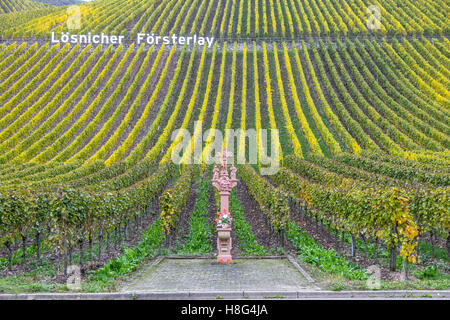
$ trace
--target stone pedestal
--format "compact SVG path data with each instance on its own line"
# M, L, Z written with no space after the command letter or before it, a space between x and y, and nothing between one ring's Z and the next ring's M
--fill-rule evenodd
M220 263L230 263L232 260L231 252L232 246L231 232L231 228L217 228L216 230L218 235L217 242L218 253L217 258L217 262Z

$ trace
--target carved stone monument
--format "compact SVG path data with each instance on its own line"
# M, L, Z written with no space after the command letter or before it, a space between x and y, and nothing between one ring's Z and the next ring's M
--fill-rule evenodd
M232 165L230 169L230 178L228 174L227 158L232 157L232 153L227 152L225 147L220 155L222 158L222 165L220 169L216 166L214 168L214 173L212 181L213 186L216 187L220 195L220 210L217 215L217 226L216 230L218 234L217 244L218 248L217 263L229 263L232 261L231 250L232 246L231 239L231 225L232 219L231 214L229 211L229 197L231 189L237 185L236 173L237 169Z

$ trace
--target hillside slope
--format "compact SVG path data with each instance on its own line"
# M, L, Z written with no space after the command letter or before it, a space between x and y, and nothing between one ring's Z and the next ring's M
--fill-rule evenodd
M235 0L231 1L219 0L208 1L204 0L185 1L171 0L156 1L152 0L99 0L80 5L81 19L81 33L94 32L101 32L125 35L130 38L134 38L138 32L160 35L164 35L169 31L182 35L191 35L195 34L212 35L218 38L234 38L239 39L256 37L275 38L288 38L310 36L323 36L334 35L338 36L374 34L381 35L440 35L448 33L450 24L448 16L449 6L445 0L427 1L423 0L415 1L409 0L403 1L383 0L372 3L366 0L317 0L311 1L297 0L257 1ZM49 32L64 32L69 30L62 22L68 17L65 9L53 11L38 19L30 19L15 25L0 25L0 34L7 37L20 37L27 36L29 30L39 37L49 37Z
M5 13L12 13L16 12L33 10L47 7L47 5L41 2L33 0L1 0L0 3L0 14Z
M3 255L11 257L21 239L24 247L30 235L39 239L44 231L51 250L61 252L96 238L102 246L103 231L125 230L156 207L160 215L153 226L159 240L165 239L160 223L168 230L177 229L182 210L187 224L185 207L195 204L191 188L211 167L217 154L226 145L237 162L240 189L267 229L284 239L298 222L300 211L309 224L315 219L316 233L320 222L344 236L349 234L353 247L356 236L378 248L379 241L390 252L395 265L397 252L408 262L417 263L419 238L429 236L450 248L450 70L450 42L448 38L448 2L441 0L431 1L376 1L383 18L379 29L368 28L366 10L369 0L295 0L259 1L240 0L146 1L100 0L80 5L80 28L69 32L83 34L83 42L69 41L67 21L73 18L66 7L48 7L0 15L0 244ZM86 43L101 35L124 36L122 43ZM156 42L157 37L176 35L178 44ZM138 44L135 38L139 32L154 42ZM210 43L188 43L194 38L209 36ZM227 129L256 134L248 137L243 134L225 135ZM187 166L195 156L201 158L196 167ZM61 42L48 41L53 33Z

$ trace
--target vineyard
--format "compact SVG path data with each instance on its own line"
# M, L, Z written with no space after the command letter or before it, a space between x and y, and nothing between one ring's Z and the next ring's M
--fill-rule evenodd
M427 1L423 0L413 1L401 1L387 0L379 1L357 0L278 0L274 1L258 0L248 1L234 0L230 1L220 0L208 1L204 0L186 1L164 0L159 1L118 0L114 1L96 1L80 6L81 24L80 33L89 31L95 33L103 32L126 35L132 38L138 33L166 35L178 34L187 35L199 34L204 35L213 35L218 38L246 39L255 38L287 38L317 36L357 36L374 34L382 36L391 35L445 35L449 32L448 13L449 5L445 0ZM13 12L0 23L0 33L7 38L22 37L49 37L51 30L58 33L70 31L64 22L71 16L66 9L47 5L31 0L2 0L0 4L0 10L6 13ZM25 9L38 9L31 11L21 11ZM379 24L374 29L371 24Z
M99 279L132 272L140 262L161 253L161 248L189 255L208 254L214 252L213 227L218 195L208 184L212 177L212 160L221 148L214 143L217 131L257 129L255 142L243 136L226 136L224 146L232 140L234 158L245 160L237 165L239 184L230 205L235 222L233 241L237 253L266 256L278 249L298 251L300 256L327 272L337 272L349 279L364 279L367 275L352 264L380 264L384 278L400 268L422 271L437 265L448 289L450 269L450 76L449 5L447 1L287 0L142 1L102 0L79 4L81 29L69 30L65 21L72 18L67 6L55 6L31 0L0 0L0 277L17 275L47 263L66 273L68 266L76 263ZM137 33L153 37L167 35L214 36L214 46L134 43ZM126 41L119 44L50 43L51 34L104 34L123 35ZM183 137L178 128L192 133L182 159L195 158L194 145L200 145L200 164L174 165L171 155ZM318 257L326 254L322 247L334 251L337 266L330 269L307 253L314 248ZM369 28L367 21L373 13L369 6L376 5L382 18L377 29ZM273 151L264 151L260 128L278 132L269 139ZM267 159L276 157L280 159L280 169L266 176ZM252 144L257 145L256 162L250 159ZM122 245L134 248L124 253Z
M7 0L2 0L0 3L0 13L12 13L22 11L38 9L46 8L47 6L44 4L40 2L28 0L13 1Z

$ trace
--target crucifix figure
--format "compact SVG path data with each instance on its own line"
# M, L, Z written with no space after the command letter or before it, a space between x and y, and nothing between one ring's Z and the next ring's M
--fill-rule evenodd
M231 214L229 211L229 196L232 189L237 185L236 172L236 168L232 165L230 169L231 177L229 177L227 167L227 159L233 156L232 152L228 152L224 147L220 155L222 158L222 164L220 170L216 165L214 168L214 172L212 182L213 186L216 187L220 195L220 211L217 215L217 222L218 242L217 240L218 250L217 262L222 263L230 263L232 259L231 256Z

